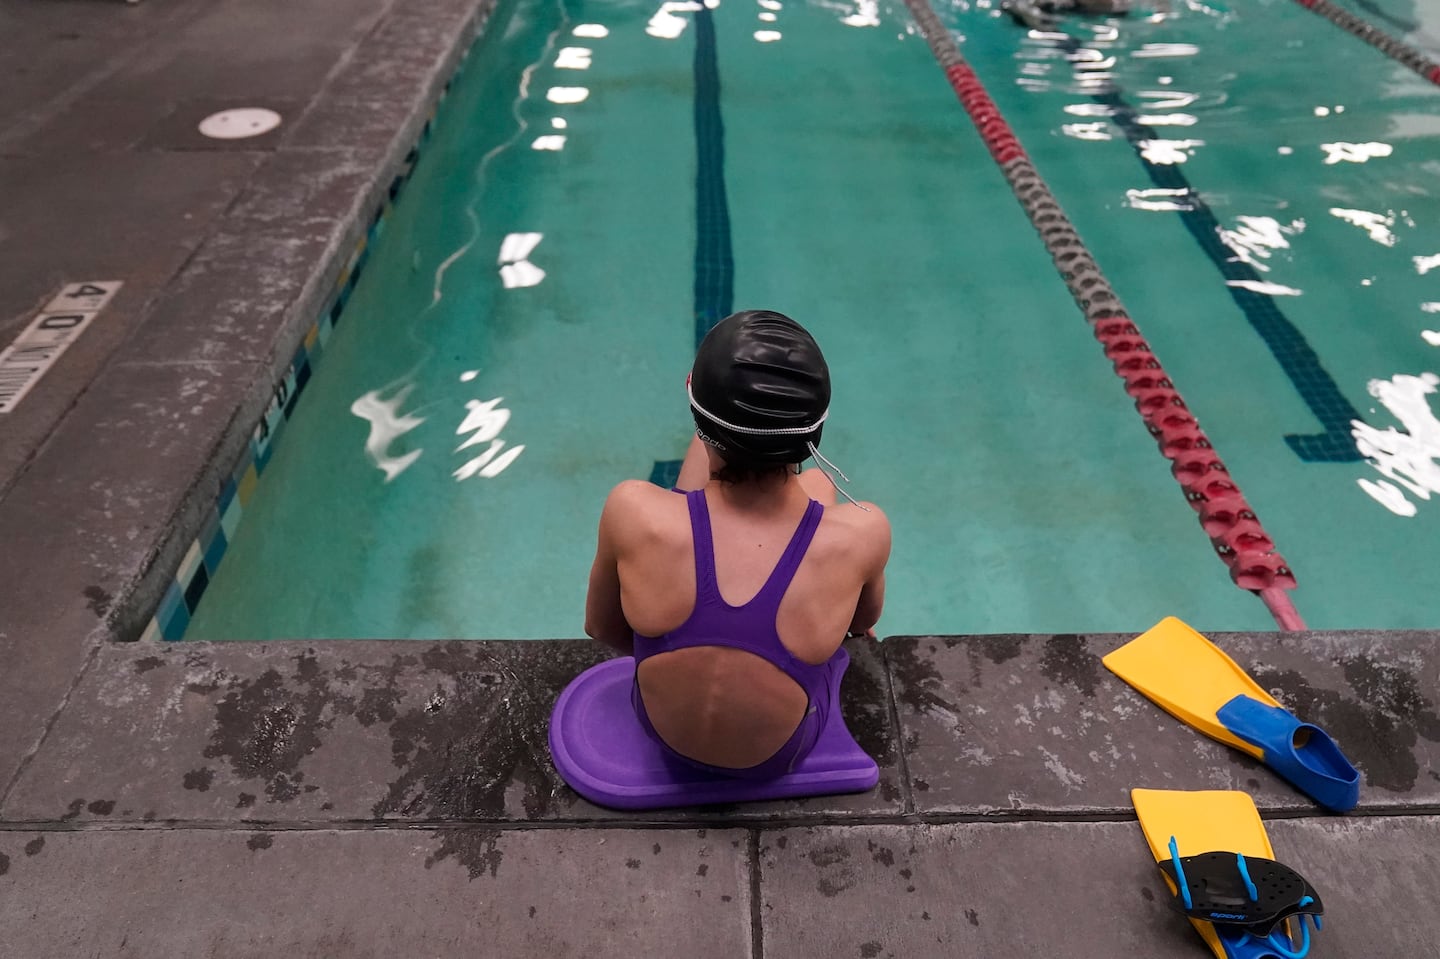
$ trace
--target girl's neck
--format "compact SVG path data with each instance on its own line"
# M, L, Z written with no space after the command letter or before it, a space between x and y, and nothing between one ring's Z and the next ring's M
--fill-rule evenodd
M787 469L784 473L756 478L740 483L728 483L712 478L706 486L726 504L737 510L750 513L789 512L797 501L808 501L808 496L799 482L798 475Z

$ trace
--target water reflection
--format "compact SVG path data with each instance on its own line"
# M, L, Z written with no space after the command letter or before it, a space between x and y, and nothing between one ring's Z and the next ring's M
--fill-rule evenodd
M1091 48L1081 48L1066 56L1073 63L1076 69L1109 69L1115 66L1117 61L1114 56L1106 56L1099 51Z
M1430 270L1440 266L1440 254L1436 254L1429 256L1418 256L1412 257L1412 261L1419 275L1424 275Z
M1197 122L1197 118L1193 115L1182 113L1173 113L1169 114L1141 114L1136 116L1135 122L1146 126L1191 126Z
M528 257L543 238L543 233L513 233L506 236L501 246L497 261L500 266L500 274L505 288L531 287L539 284L545 277L545 271L529 262Z
M1189 188L1175 189L1155 188L1146 190L1134 189L1127 190L1127 205L1136 209L1151 211L1185 212L1196 209L1196 199Z
M522 70L516 94L511 104L511 114L515 124L514 132L504 141L482 155L475 174L477 182L486 182L490 165L500 156L519 143L529 130L530 125L521 108L530 98L530 86L533 75L547 60L559 37L559 30L549 34L540 55ZM433 275L432 299L425 313L438 306L442 299L444 279L450 268L464 258L480 239L482 226L473 200L463 211L470 228L467 238L439 263ZM588 97L589 89L581 87L552 87L547 92L547 100L556 103L579 103ZM533 285L543 278L543 271L521 268L501 271L507 285ZM598 24L579 24L573 30L574 35L598 39L608 35L608 29ZM559 149L564 143L541 138L531 143L534 149ZM562 129L566 126L563 118L552 118L552 127ZM564 48L570 51L584 50L588 66L589 48ZM572 52L569 59L574 60L578 55Z
M1152 163L1164 165L1171 165L1183 163L1194 154L1195 149L1204 145L1205 141L1196 139L1178 140L1162 140L1151 139L1138 141L1137 145L1144 159Z
M1108 117L1114 114L1116 108L1110 105L1092 102L1068 104L1063 108L1065 112L1072 115Z
M1326 154L1325 164L1329 165L1345 162L1363 163L1372 158L1386 157L1392 155L1393 147L1388 144L1376 142L1358 143L1337 142L1321 144L1321 148Z
M777 41L781 39L782 35L779 31L769 30L763 30L754 32L754 40L764 43Z
M1232 230L1220 229L1220 242L1235 252L1237 261L1251 266L1261 272L1270 272L1270 266L1264 263L1276 249L1290 249L1290 242L1285 236L1295 236L1305 232L1305 220L1294 220L1286 225L1269 216L1236 216L1237 227Z
M373 390L356 399L350 407L352 414L370 422L369 433L364 445L365 453L375 465L385 473L385 483L391 481L411 466L422 455L423 449L416 449L400 456L389 456L388 448L395 440L424 423L424 418L400 414L399 409L414 388L414 383L405 386L387 400L381 398L382 390Z
M383 398L384 389L370 391L352 402L351 413L371 423L364 447L366 455L385 475L385 483L391 482L416 462L424 449L415 449L398 456L390 455L389 448L398 439L426 422L426 418L411 414L400 414L400 408L414 390L415 384L410 382L387 399ZM511 411L500 406L502 396L486 401L470 400L465 404L466 414L455 431L457 435L471 434L453 451L457 453L481 444L488 444L485 450L471 457L451 474L458 482L475 477L494 478L511 466L525 449L524 443L506 448L506 441L498 436L510 421ZM459 375L460 382L470 382L478 376L478 370L469 370Z
M647 23L646 32L651 36L663 39L676 39L681 36L688 25L688 19L676 16L676 12L693 12L703 9L702 4L695 2L664 2Z
M1144 43L1140 49L1131 52L1131 56L1135 58L1168 58L1193 56L1199 52L1199 47L1193 44L1183 43Z
M1416 515L1418 506L1405 496L1406 491L1420 500L1428 500L1431 493L1440 493L1440 425L1426 397L1435 394L1440 377L1430 371L1416 376L1399 374L1388 380L1371 380L1366 389L1402 424L1403 432L1393 427L1380 430L1358 421L1352 422L1352 432L1357 448L1384 479L1373 481L1366 479L1356 480L1360 488L1393 513L1407 517Z
M1395 222L1394 213L1384 214L1361 210L1337 208L1332 208L1328 211L1337 218L1366 230L1371 239L1385 246L1395 246L1398 237L1389 229Z
M878 16L878 0L858 0L856 12L841 19L843 24L855 27L878 27L880 23Z
M588 98L589 92L588 88L580 87L552 87L547 92L547 100L559 104L570 104L582 102Z
M1254 292L1272 296L1300 296L1303 291L1277 283L1249 280L1227 280L1227 286L1244 289Z
M580 47L565 47L559 51L555 64L556 68L581 70L588 69L591 65L592 49Z
M499 254L499 262L517 261L526 259L544 237L542 233L513 233L507 235L502 242Z
M486 401L471 400L466 403L467 415L456 430L458 436L470 431L472 436L455 448L456 453L482 443L489 443L488 448L462 465L452 474L458 483L478 475L482 478L494 478L511 465L526 448L523 444L504 450L506 442L498 437L511 418L510 411L499 406L503 396Z
M1082 140L1111 140L1112 136L1104 122L1094 122L1090 123L1064 124L1061 129L1065 135Z
M1156 109L1184 109L1200 98L1198 94L1167 90L1162 91L1140 91L1138 95L1143 98L1154 101L1148 105Z
M502 265L500 272L505 288L522 288L535 286L544 280L546 275L544 270L527 261Z

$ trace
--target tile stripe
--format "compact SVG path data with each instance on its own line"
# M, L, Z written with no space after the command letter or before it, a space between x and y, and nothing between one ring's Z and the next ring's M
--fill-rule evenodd
M694 306L696 347L714 325L732 312L734 270L727 196L724 173L724 131L720 108L720 86L713 14L707 6L694 13L696 44L694 63L694 124L697 152L696 193L697 238L694 265Z
M720 106L720 87L714 19L709 6L693 12L696 43L693 65L694 87L694 126L697 162L695 184L697 233L694 259L693 310L696 348L713 326L733 311L734 269L728 200L724 172L724 129ZM649 482L672 489L679 476L682 460L654 461Z

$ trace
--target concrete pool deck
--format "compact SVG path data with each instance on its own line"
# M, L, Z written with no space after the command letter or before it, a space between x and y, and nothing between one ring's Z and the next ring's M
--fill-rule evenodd
M545 749L544 719L564 682L604 654L588 643L355 643L163 644L133 642L347 255L364 231L489 6L476 0L114 3L0 1L0 184L0 343L8 344L66 283L120 279L122 290L0 428L0 956L251 956L281 948L299 956L469 955L497 949L520 955L877 956L1204 956L1199 939L1160 902L1162 886L1128 806L1129 787L1241 788L1257 796L1279 854L1322 890L1330 918L1314 956L1430 955L1440 946L1440 921L1425 899L1440 864L1440 644L1435 633L1323 633L1216 637L1283 699L1336 735L1367 779L1359 811L1326 817L1260 766L1177 725L1102 670L1096 658L1128 636L903 637L857 650L846 688L846 719L883 768L880 787L860 796L638 816L609 813L583 802L556 780ZM274 108L287 121L255 140L207 141L193 131L202 116L236 105Z
M868 794L645 814L612 813L581 800L558 780L547 759L546 717L562 686L605 654L590 642L105 644L0 803L0 918L15 956L244 956L281 949L295 956L465 955L489 947L523 955L766 956L1034 956L1062 944L1067 956L1203 956L1200 940L1162 902L1164 888L1130 809L1129 788L1244 789L1257 799L1279 856L1320 889L1328 911L1315 956L1427 955L1440 940L1440 922L1426 906L1440 848L1439 658L1428 634L1318 634L1225 636L1219 641L1265 685L1335 734L1365 775L1360 809L1345 817L1324 815L1265 768L1178 725L1102 668L1098 658L1128 636L908 637L857 647L846 687L846 721L881 766L881 784Z

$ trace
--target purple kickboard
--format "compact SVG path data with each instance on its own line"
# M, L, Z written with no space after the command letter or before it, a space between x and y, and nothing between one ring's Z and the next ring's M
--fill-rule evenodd
M839 682L834 689L828 722L814 748L789 774L766 780L742 779L709 773L671 757L643 730L630 701L635 668L633 657L619 657L592 667L573 680L560 695L550 719L549 742L554 763L563 780L585 799L609 808L637 810L782 799L866 791L878 782L878 766L858 745L844 724L838 700Z

